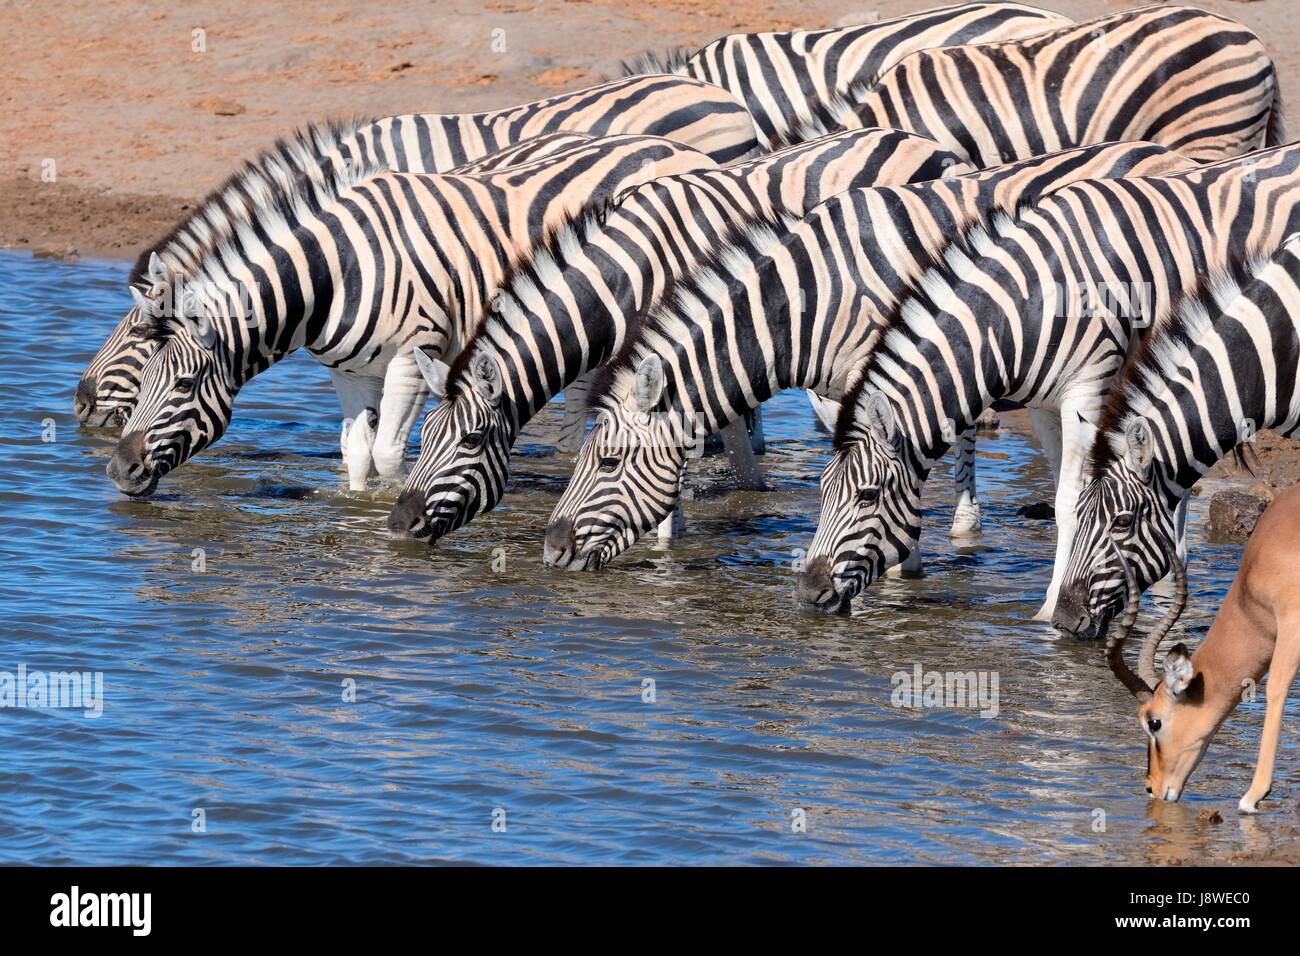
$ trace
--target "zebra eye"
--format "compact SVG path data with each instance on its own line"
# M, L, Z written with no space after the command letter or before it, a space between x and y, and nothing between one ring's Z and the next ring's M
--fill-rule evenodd
M873 504L879 499L880 490L878 486L869 486L861 489L858 495L859 502L863 504Z
M175 387L175 392L183 394L187 394L193 391L195 380L191 377L183 377L176 380Z
M1127 531L1132 527L1133 521L1133 514L1127 512L1117 515L1114 519L1112 525L1115 530L1122 531Z
M481 430L467 434L461 441L461 446L467 449L472 449L476 448L482 443L485 433Z
M621 459L615 456L606 456L599 459L599 470L602 472L612 472L617 470L621 463Z
M1162 728L1162 722L1158 719L1152 718L1147 721L1148 730L1154 735Z

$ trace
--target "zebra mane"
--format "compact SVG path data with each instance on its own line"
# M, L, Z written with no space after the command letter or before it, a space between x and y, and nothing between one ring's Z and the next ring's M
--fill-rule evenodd
M785 128L776 132L767 145L768 150L775 151L861 126L855 107L864 100L876 83L876 79L853 81L845 91L830 91L825 98L815 97L792 104L798 112L796 118Z
M512 328L514 319L524 314L523 299L543 296L547 290L556 286L559 275L604 225L610 211L618 205L619 196L608 196L581 208L570 212L548 229L542 239L529 250L515 256L507 268L494 297L494 304L477 329L452 362L446 377L446 394L451 395L463 385L469 373L470 361L478 353L478 343L491 340L494 328Z
M701 51L678 45L660 54L652 51L645 51L629 59L621 61L617 78L646 75L663 74L688 75L687 70L691 60Z
M248 162L211 195L160 246L165 265L184 274L184 281L197 285L209 279L219 279L227 273L225 263L261 241L253 226L254 222L273 241L286 235L304 219L316 213L362 181L387 170L387 165L373 160L332 163L329 152L341 139L371 121L359 120L311 124L277 140L274 145ZM167 339L179 329L178 317L155 311L143 327L145 338ZM140 259L147 265L148 251ZM193 243L187 249L181 241Z
M258 213L260 204L277 195L301 192L315 181L326 181L339 175L325 158L336 152L340 143L374 120L355 116L351 121L333 120L307 126L277 140L251 160L246 161L211 192L161 238L140 253L130 272L129 281L132 285L147 286L148 263L152 254L156 252L171 271L186 271L194 267L206 252Z
M913 280L900 289L891 308L883 313L879 333L866 351L857 375L851 378L842 397L840 411L833 437L833 447L837 449L859 433L854 409L866 387L868 371L882 352L891 351L903 329L929 322L947 307L941 304L962 281L972 262L984 256L998 239L1017 224L1019 216L1000 209L988 215L978 215L965 224L960 234L951 240L926 251L928 261Z
M765 209L756 212L742 222L731 226L718 237L717 246L682 276L670 280L657 301L630 318L623 342L619 349L594 375L588 393L588 404L592 407L615 407L621 399L623 386L628 381L636 365L645 357L647 336L656 333L668 337L666 326L684 315L707 308L709 303L728 298L737 274L754 268L756 262L801 220L788 213Z
M1242 296L1259 274L1276 260L1276 254L1289 246L1285 244L1272 253L1258 249L1231 258L1224 268L1209 275L1177 300L1160 316L1156 318L1138 348L1122 367L1111 386L1096 427L1096 436L1088 459L1092 474L1098 475L1122 457L1125 431L1133 419L1146 413L1152 404L1150 397L1170 380L1172 369L1185 360L1198 339L1209 330L1215 318ZM1232 453L1240 466L1250 468L1239 445Z

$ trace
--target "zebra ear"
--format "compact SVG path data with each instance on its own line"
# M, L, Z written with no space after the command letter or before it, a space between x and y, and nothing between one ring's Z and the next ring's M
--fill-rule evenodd
M205 349L212 349L216 344L217 339L215 326L205 315L201 315L196 318L187 321L188 327L199 345Z
M500 365L490 354L482 353L473 360L471 368L474 385L483 397L493 404L498 403L504 391L504 385Z
M665 379L662 361L658 355L650 354L641 360L636 369L633 391L633 395L636 406L639 411L648 413L656 407L664 391Z
M884 395L878 391L872 391L865 394L863 409L866 422L872 433L881 441L891 446L896 446L897 426L892 407Z
M1125 434L1125 459L1130 468L1144 480L1148 479L1154 454L1154 448L1150 430L1145 420L1136 418L1127 428Z
M166 277L166 269L160 257L156 251L152 251L150 255L147 270L149 276L157 282L165 281Z
M136 287L131 285L130 290L134 306L139 309L142 315L151 315L153 312L153 305L152 300Z
M449 369L448 364L433 358L421 348L412 349L416 365L430 389L435 402L441 402L446 395L446 380Z

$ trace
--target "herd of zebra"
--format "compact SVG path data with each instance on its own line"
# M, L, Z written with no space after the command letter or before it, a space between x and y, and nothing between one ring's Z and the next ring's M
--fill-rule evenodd
M802 388L833 435L818 524L795 590L801 604L839 612L887 569L917 561L921 486L950 447L956 455L954 536L979 533L973 440L978 419L992 406L1026 406L1056 478L1057 555L1040 617L1073 636L1100 637L1119 618L1107 655L1125 684L1149 699L1155 678L1136 679L1122 659L1136 593L1172 576L1176 601L1153 635L1157 644L1186 598L1183 522L1190 487L1253 428L1291 434L1300 427L1300 146L1285 146L1278 74L1261 40L1238 22L1190 7L1162 4L1082 23L1015 2L977 2L841 29L727 36L699 50L637 58L618 80L511 109L479 114L415 114L307 127L245 164L137 262L129 277L133 305L81 377L73 406L85 424L123 427L107 473L124 494L147 497L162 477L223 436L241 386L301 346L328 369L342 406L341 451L352 488L403 475L409 434L423 414L418 453L388 520L390 533L434 542L499 504L507 489L512 449L523 427L560 392L566 399L560 446L577 451L573 475L544 532L543 559L554 568L601 569L644 534L673 535L688 462L702 438L720 432L740 482L761 484L759 407L781 389Z

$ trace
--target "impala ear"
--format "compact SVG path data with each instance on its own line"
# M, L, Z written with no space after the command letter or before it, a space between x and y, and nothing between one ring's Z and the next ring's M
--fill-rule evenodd
M665 375L661 358L655 354L650 354L641 360L636 369L633 392L636 408L643 413L648 413L654 409L662 396L665 385Z
M155 251L150 254L147 270L149 276L156 282L163 282L166 278L166 269L158 253Z
M896 445L897 433L897 425L893 409L886 397L878 390L865 393L862 405L866 423L873 434L881 441L891 446Z
M1163 664L1163 687L1168 694L1173 697L1178 697L1185 693L1193 678L1194 673L1191 658L1184 644L1180 643L1169 650Z
M435 402L441 402L446 395L446 379L450 367L445 363L428 355L423 349L417 347L412 351L417 367L431 391Z
M1139 418L1130 423L1125 432L1125 459L1130 468L1144 480L1148 480L1154 453L1154 447L1150 429L1146 421Z
M473 360L471 367L473 383L477 391L490 402L495 404L499 401L504 391L504 385L500 365L490 354L482 353Z

